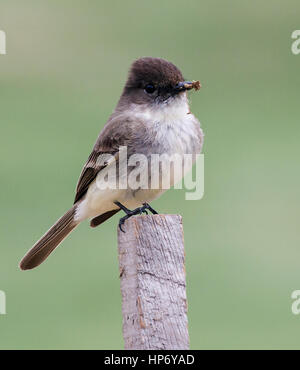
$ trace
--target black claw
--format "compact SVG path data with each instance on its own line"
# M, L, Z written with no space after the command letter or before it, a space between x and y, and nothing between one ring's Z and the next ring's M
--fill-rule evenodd
M159 214L147 203L143 203L143 207L139 207L133 210L130 210L123 205L119 202L116 201L115 204L127 214L119 220L119 228L122 232L126 233L125 232L122 228L122 226L128 218L129 218L134 215L140 214L140 215L144 213L148 215L147 209L148 210L153 214Z
M142 205L146 208L144 209L148 209L152 214L158 214L158 212L153 209L148 203L145 203Z
M120 217L119 224L119 228L122 232L126 233L125 232L122 227L122 225L124 225L126 219L129 218L127 214L126 216L125 216L121 218Z
M124 233L126 232L122 229L122 225L123 224L119 223L119 229L122 230L120 231Z

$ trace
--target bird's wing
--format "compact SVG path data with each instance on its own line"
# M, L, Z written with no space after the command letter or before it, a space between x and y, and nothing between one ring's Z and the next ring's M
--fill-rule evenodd
M99 153L94 150L93 150L88 159L82 170L81 174L78 181L76 189L76 193L74 203L75 203L81 199L82 197L86 192L91 182L96 178L97 174L104 166L100 167L97 164L97 160L100 153Z
M108 122L100 133L92 151L86 163L83 168L77 184L74 204L81 199L87 191L90 184L96 177L99 172L110 163L99 165L99 157L104 154L109 154L114 156L115 160L118 161L119 147L122 146L126 146L132 149L134 142L134 128L130 119L123 117L118 117L108 121Z

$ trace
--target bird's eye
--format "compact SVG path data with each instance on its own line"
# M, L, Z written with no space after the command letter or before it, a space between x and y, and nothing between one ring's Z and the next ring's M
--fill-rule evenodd
M145 86L145 90L148 94L152 94L156 89L154 85L152 84L148 84Z

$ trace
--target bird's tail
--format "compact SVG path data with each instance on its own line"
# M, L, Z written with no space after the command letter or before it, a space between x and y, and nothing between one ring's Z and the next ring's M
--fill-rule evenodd
M54 250L73 229L77 226L79 222L74 220L75 213L76 209L76 204L71 209L64 214L42 237L27 253L23 258L20 263L20 268L23 270L31 269L36 267L42 263Z

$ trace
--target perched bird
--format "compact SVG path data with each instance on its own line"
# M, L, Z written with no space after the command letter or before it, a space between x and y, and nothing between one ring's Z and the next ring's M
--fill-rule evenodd
M99 184L103 182L105 174L109 168L116 164L120 166L120 148L127 148L126 159L135 154L140 154L150 161L151 154L190 154L194 155L201 152L203 141L203 134L198 120L190 111L187 95L187 90L200 88L200 81L185 81L181 72L175 65L161 58L144 57L134 61L130 69L129 75L118 104L100 134L87 161L82 170L77 186L74 204L45 234L28 252L20 262L20 268L24 270L31 269L41 264L72 230L82 221L86 219L91 219L91 226L96 227L122 209L126 214L119 222L121 230L125 220L132 215L149 211L156 213L148 203L162 194L165 190L161 185L155 188L132 188L129 184L122 186L102 188ZM100 161L104 154L109 156L114 160ZM147 175L151 181L151 171L145 168ZM128 166L128 172L134 170L134 166Z

